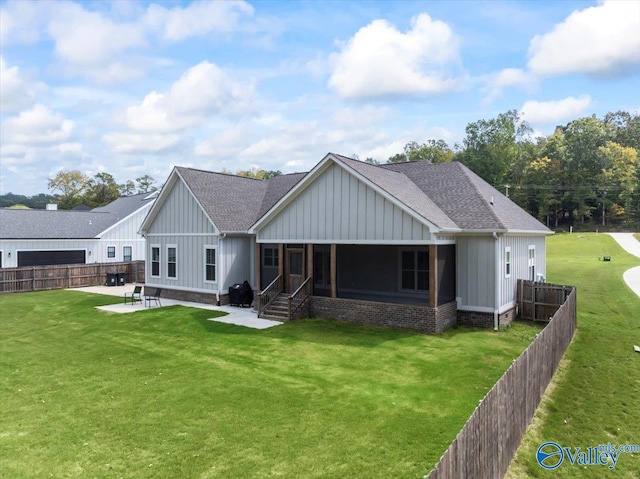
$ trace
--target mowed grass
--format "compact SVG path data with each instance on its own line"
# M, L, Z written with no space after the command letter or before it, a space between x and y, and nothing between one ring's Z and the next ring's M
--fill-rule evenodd
M538 327L521 323L498 333L484 330L456 329L434 336L320 320L297 321L263 331L209 321L213 312L177 306L119 315L98 311L94 307L121 299L72 291L0 295L0 478L86 477L97 478L311 478L315 477L418 478L429 472L461 428L481 398L534 337Z
M640 478L640 454L621 454L614 471L610 471L604 466L571 466L567 459L557 470L547 471L538 465L535 458L537 448L544 442L553 441L564 447L580 447L584 452L587 447L603 444L640 444L640 354L634 352L633 345L640 345L640 299L622 282L623 271L640 264L640 260L622 250L609 235L601 234L554 235L547 240L547 262L548 280L555 283L576 285L578 301L578 330L527 433L511 467L508 477L600 478L605 477ZM612 262L598 261L603 255L612 255Z

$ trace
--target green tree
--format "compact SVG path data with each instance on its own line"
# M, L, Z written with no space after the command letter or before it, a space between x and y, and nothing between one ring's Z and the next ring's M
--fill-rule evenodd
M279 170L264 170L253 168L249 170L241 170L236 173L237 176L252 178L261 179L270 179L276 176L282 175L282 172Z
M136 192L136 186L133 180L127 180L125 183L118 186L119 192L121 196L130 196L135 194Z
M150 193L157 190L157 188L155 185L156 180L148 174L143 176L135 179L137 186L138 194Z
M615 209L623 215L628 211L632 211L632 202L635 192L638 187L637 175L638 161L638 153L636 149L620 145L610 141L600 147L598 152L601 158L603 166L604 185L603 189L607 194L611 207Z
M388 163L398 163L412 161L419 161L426 160L432 163L443 163L452 161L456 157L454 153L445 141L441 139L437 140L431 139L422 144L412 141L406 144L403 153L397 154L389 158Z
M61 209L70 209L80 204L82 199L82 196L90 182L90 178L82 173L78 170L61 170L52 178L48 179L48 186L49 190L54 192L59 191L60 195L58 198L58 207Z
M495 186L508 184L508 172L520 157L523 143L529 142L528 138L532 131L528 124L520 118L519 113L515 110L512 110L499 114L497 118L486 120L481 120L468 124L465 130L466 135L463 141L463 150L457 154L457 159L471 169L486 181Z
M120 189L114 178L111 174L104 172L99 172L90 180L83 198L83 202L88 206L92 208L105 205L112 202L120 197Z

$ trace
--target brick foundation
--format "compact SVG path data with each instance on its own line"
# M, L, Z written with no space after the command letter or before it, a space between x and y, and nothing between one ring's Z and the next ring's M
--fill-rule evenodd
M457 312L457 323L462 325L490 329L494 328L494 320L493 313L489 313L459 310ZM516 309L515 306L513 308L500 314L499 317L499 326L505 327L509 325L515 318Z
M438 333L456 325L456 302L451 302L434 309L422 306L386 303L314 296L310 298L309 307L309 316L328 318L358 324L374 325L402 329L407 329L431 333Z
M215 305L217 301L216 294L214 293L206 293L189 291L177 290L163 287L162 289L161 298L166 298L189 302L194 302L206 304L211 304ZM229 299L228 294L220 294L220 301L221 305L229 305ZM143 294L154 294L157 287L151 287L145 286Z

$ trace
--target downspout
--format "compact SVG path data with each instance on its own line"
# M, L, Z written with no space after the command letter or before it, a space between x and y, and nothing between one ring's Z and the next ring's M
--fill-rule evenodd
M493 237L495 241L495 255L494 266L495 264L494 281L495 285L494 286L494 331L497 331L499 328L499 304L500 292L499 288L500 284L500 270L499 263L500 265L499 257L500 259L499 242L499 238L497 233L493 231Z

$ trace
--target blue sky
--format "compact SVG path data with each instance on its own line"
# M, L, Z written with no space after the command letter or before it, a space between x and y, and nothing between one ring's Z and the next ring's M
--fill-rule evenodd
M550 134L555 126L583 116L621 110L640 112L640 1L537 1L283 2L143 2L139 1L29 2L0 2L0 191L30 195L47 191L47 179L61 169L78 169L91 176L104 170L121 182L147 174L163 182L175 164L217 171L256 168L288 172L309 170L329 151L382 161L401 151L406 142L444 139L451 145L462 140L466 124L516 108L539 134Z

